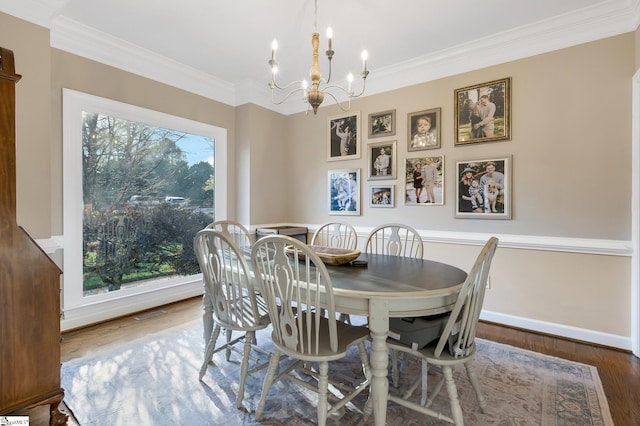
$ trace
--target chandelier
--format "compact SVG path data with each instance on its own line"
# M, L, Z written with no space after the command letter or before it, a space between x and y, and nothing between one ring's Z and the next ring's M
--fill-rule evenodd
M309 103L315 115L327 94L344 111L350 110L351 99L359 97L364 93L366 81L368 75L367 62L368 55L366 49L362 53L362 69L361 73L362 81L362 90L356 95L352 89L353 74L349 73L347 77L347 88L331 83L331 65L334 52L332 48L332 41L333 33L331 27L327 28L328 49L326 53L328 59L329 69L326 81L322 76L318 61L319 35L317 31L317 0L315 0L314 29L311 40L313 50L312 63L310 70L311 87L306 79L299 81L295 81L283 86L279 85L276 78L278 67L276 60L276 53L278 46L277 40L274 39L271 46L272 50L269 62L271 69L271 80L269 84L271 91L272 102L277 105L281 104L294 94L303 91L303 102ZM348 100L346 106L338 100L334 92L344 94ZM284 93L280 100L276 100L275 92ZM299 87L290 90L294 85Z

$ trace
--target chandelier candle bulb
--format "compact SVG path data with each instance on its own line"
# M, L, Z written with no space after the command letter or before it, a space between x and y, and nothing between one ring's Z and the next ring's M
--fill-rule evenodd
M363 64L362 67L362 72L363 74L366 73L367 69L367 65L368 53L366 50L363 50L361 56Z
M274 39L271 44L272 51L272 55L271 60L274 61L275 61L276 57L276 52L278 48L278 43L276 39Z
M328 49L329 51L332 50L332 42L333 32L331 27L328 27L326 31L326 36L328 40Z

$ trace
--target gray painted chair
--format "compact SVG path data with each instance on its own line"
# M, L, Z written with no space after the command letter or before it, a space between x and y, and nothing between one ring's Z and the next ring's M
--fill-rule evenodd
M276 235L259 239L254 245L252 251L252 263L273 322L272 340L275 346L264 382L260 401L255 413L256 420L260 420L270 388L277 381L285 377L319 393L317 413L319 426L325 425L327 417L341 408L369 386L371 378L368 357L364 344L370 334L368 328L361 326L352 326L336 320L332 283L325 265L307 245L291 237ZM329 407L328 384L333 383L328 374L330 361L337 361L345 357L349 348L354 345L358 346L364 372L363 381L353 388L340 384L344 396ZM286 368L276 377L280 353L295 359L294 363ZM288 374L296 370L301 371L306 377L315 379L318 387L294 374ZM318 362L318 371L308 370L307 365ZM310 286L316 291L307 291ZM321 311L326 311L328 315L324 316Z
M418 258L422 258L423 254L423 245L422 240L417 231L410 226L396 223L389 223L378 226L370 232L366 242L365 252L372 254L378 254L398 256Z
M229 235L212 229L203 229L197 233L194 242L195 252L202 271L205 285L205 297L210 299L212 307L212 316L215 327L206 345L204 361L200 370L199 377L201 381L215 352L227 349L227 361L234 346L244 340L242 359L239 389L237 397L237 406L241 408L244 392L245 376L266 366L266 363L249 371L249 361L256 330L264 329L269 326L270 321L264 302L260 303L260 299L255 290L253 272L245 257ZM241 331L243 335L217 348L214 348L222 327L229 331Z
M249 231L241 224L237 222L229 220L219 220L207 225L205 229L212 229L223 233L230 237L243 254L250 264L250 255L252 240ZM210 339L213 329L212 306L209 300L205 293L203 300L203 337L206 345ZM227 341L230 342L232 338L232 330L225 330ZM231 352L229 348L227 351L227 360L229 360Z
M487 404L481 392L477 377L474 373L472 363L476 350L475 340L476 328L481 311L491 263L498 244L498 239L492 236L487 242L478 256L461 289L454 307L446 321L437 318L433 320L442 323L443 330L439 338L422 349L403 344L396 340L389 338L386 343L390 349L411 354L419 358L423 363L423 372L408 389L402 397L389 394L389 400L408 408L459 425L463 425L463 414L451 368L457 365L464 365L468 378L472 385L482 413L486 409ZM431 404L440 391L445 383L450 402L452 417L430 409ZM426 388L427 373L426 368L429 364L441 367L443 376L431 393L426 400ZM423 393L421 404L408 400L421 382Z
M320 226L320 228L313 234L310 245L316 245L344 249L355 250L357 246L357 234L352 225L344 222L329 222ZM346 314L340 314L339 316L340 320L351 324L350 316Z
M357 246L357 234L352 225L342 222L329 222L324 224L313 234L310 245L316 245L337 248L355 250Z
M396 223L389 223L380 225L371 231L367 239L365 249L366 253L418 258L419 259L423 258L423 243L421 238L416 230L410 226ZM398 355L396 351L392 351L392 375L394 387L398 385L399 371L403 369L406 356L403 359L400 368L398 368Z
M229 220L221 220L210 223L205 229L213 229L229 235L241 250L247 250L246 258L250 259L250 252L252 241L251 235L245 226L237 222Z

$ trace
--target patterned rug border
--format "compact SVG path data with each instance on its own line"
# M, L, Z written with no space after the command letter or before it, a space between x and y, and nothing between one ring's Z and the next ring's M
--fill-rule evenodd
M611 414L607 398L599 375L598 370L595 366L564 358L533 351L515 346L480 338L476 338L476 342L478 343L482 342L506 348L510 350L523 352L532 355L530 356L543 357L559 361L579 365L590 370L592 375L594 384L598 397L599 404L602 412L603 420L605 425L614 425Z

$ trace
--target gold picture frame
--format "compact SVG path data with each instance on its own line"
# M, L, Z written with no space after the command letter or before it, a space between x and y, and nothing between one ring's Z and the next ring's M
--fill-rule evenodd
M455 90L454 97L455 112L454 116L455 130L454 146L478 143L511 140L511 115L510 111L511 97L511 77L497 80L478 84Z

